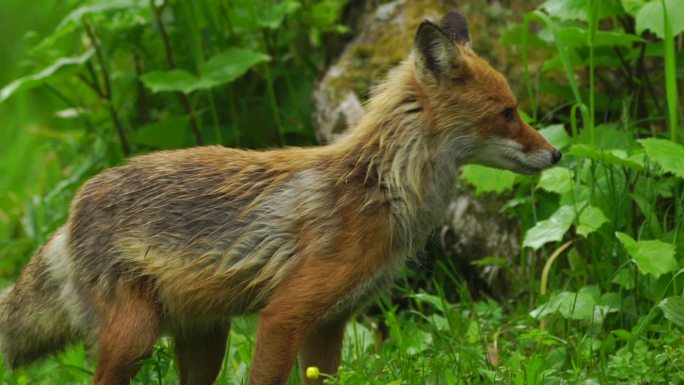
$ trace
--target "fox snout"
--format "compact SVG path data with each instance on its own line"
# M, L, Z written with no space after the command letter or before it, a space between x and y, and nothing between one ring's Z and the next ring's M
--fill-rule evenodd
M525 135L520 137L490 137L482 140L478 150L471 162L487 166L508 170L522 174L535 174L558 163L562 158L562 153L554 147L540 134L529 126L525 128Z

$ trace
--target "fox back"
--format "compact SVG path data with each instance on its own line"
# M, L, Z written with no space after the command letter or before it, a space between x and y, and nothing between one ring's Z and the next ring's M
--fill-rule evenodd
M221 366L230 317L260 310L258 337L250 379L250 384L283 384L299 351L303 367L316 366L332 374L338 366L345 321L376 292L387 285L404 262L423 246L428 234L440 220L460 164L475 163L532 174L557 162L561 154L518 116L516 99L503 76L472 51L467 23L459 12L450 12L439 25L425 20L419 27L411 54L375 89L362 122L336 143L321 147L255 151L231 149L215 146L149 154L131 159L126 166L109 169L88 181L80 190L71 207L69 220L39 251L11 290L0 297L0 345L10 366L21 365L83 337L99 355L95 384L126 383L136 372L138 359L148 353L161 332L175 336L182 383L211 384ZM38 333L45 312L55 312L54 327Z

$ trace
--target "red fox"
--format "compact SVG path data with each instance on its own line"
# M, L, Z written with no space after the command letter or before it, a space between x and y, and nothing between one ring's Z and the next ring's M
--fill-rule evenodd
M298 354L303 368L315 366L325 373L335 373L339 364L345 322L377 292L392 282L395 273L423 244L445 209L459 164L476 163L531 175L558 162L562 154L520 118L516 110L517 102L504 77L470 49L468 26L462 14L452 10L439 24L423 21L416 34L412 52L373 93L362 121L339 141L322 147L284 149L260 152L212 146L148 154L131 159L127 165L106 170L85 183L72 203L69 219L34 256L13 286L0 295L0 346L9 367L24 365L80 339L86 341L98 358L93 384L128 384L139 368L139 359L150 353L161 333L174 337L181 384L213 384L222 364L231 317L260 311L256 346L249 379L250 385L284 385ZM321 379L306 379L307 384L321 384Z

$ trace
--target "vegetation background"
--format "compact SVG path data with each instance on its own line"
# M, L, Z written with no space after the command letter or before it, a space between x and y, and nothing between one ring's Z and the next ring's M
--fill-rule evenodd
M432 244L424 258L434 269L411 266L398 282L398 288L349 325L343 365L334 384L684 384L684 236L684 140L680 94L684 70L684 3L680 0L550 0L535 4L512 1L486 2L489 9L525 8L511 19L500 43L517 67L521 113L566 154L560 165L532 178L474 166L464 167L462 177L484 199L505 200L501 213L518 221L523 234L518 255L492 255L472 263L479 269L497 272L491 285L507 285L502 294L469 285L468 275ZM315 144L312 93L317 79L354 33L344 18L356 8L383 3L342 0L197 0L32 1L4 0L0 4L0 164L0 287L10 285L38 245L65 221L70 200L83 181L105 168L122 163L127 155L206 144L256 148ZM17 371L0 370L2 384L89 384L93 363L80 345L58 356ZM235 320L219 384L245 384L254 340L254 316ZM141 384L177 383L172 344L163 339L134 381ZM474 15L485 11L472 6L467 12ZM293 373L291 384L300 383Z

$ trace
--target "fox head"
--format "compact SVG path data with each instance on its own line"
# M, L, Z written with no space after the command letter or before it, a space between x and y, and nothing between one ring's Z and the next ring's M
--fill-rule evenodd
M517 101L505 78L471 50L467 23L463 15L456 11L450 11L438 25L426 20L420 25L414 41L413 58L416 79L420 84L432 112L434 134L444 140L456 143L462 156L460 163L474 163L529 174L535 173L558 162L563 154L546 141L544 137L523 121L517 111Z

